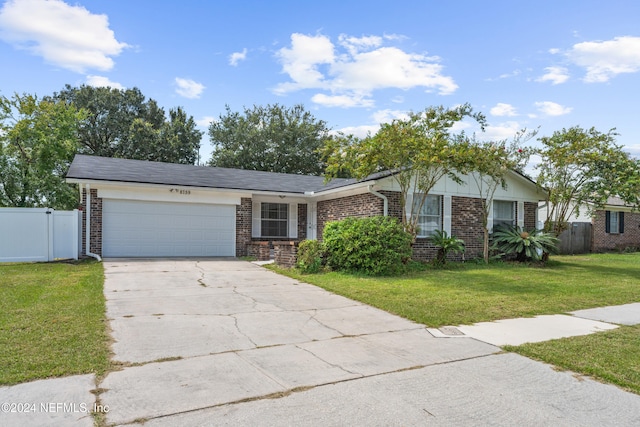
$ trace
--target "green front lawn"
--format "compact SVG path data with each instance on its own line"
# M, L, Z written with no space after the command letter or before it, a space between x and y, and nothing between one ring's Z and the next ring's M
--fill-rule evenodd
M104 374L108 366L109 340L105 323L105 301L103 293L103 266L93 260L74 263L0 264L0 384L7 385L43 378L90 373Z
M627 303L640 301L640 253L626 254L598 254L578 256L554 256L548 266L542 267L505 263L487 265L471 263L451 263L447 269L429 269L403 276L374 278L336 272L302 275L294 270L276 270L295 278L339 294L377 307L431 327L466 324L510 318L563 313L574 310Z
M640 253L626 254L598 254L575 256L554 256L547 266L541 267L513 264L452 264L445 270L428 269L399 277L373 278L335 272L320 274L301 275L294 270L274 269L295 278L432 327L467 324L501 319L563 313L581 309L640 302ZM640 394L640 366L637 362L640 351L640 325L584 336L504 348L557 366L613 383Z
M617 329L585 336L581 336L561 339L538 343L532 343L519 346L504 346L505 350L511 351L558 366L562 368L594 377L620 386L630 391L640 394L640 365L638 361L640 353L640 325L633 326L622 326Z

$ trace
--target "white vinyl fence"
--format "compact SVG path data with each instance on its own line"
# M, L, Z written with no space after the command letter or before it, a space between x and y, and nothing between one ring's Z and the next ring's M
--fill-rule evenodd
M78 210L70 211L58 211L48 208L0 208L0 262L51 261L58 259L78 259L81 249L81 216Z

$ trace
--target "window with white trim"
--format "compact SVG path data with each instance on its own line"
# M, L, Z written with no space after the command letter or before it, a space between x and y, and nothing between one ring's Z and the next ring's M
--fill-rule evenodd
M497 227L511 226L515 226L516 222L515 203L511 201L501 201L497 200L493 202L493 227L494 231Z
M271 238L278 237L288 237L288 217L289 205L281 203L261 203L261 237L267 237Z
M412 212L417 212L418 217L417 226L418 226L417 237L429 237L437 230L442 230L442 209L441 196L437 195L427 195L420 210L419 207L419 203L421 202L422 194L415 193L413 199L414 208Z

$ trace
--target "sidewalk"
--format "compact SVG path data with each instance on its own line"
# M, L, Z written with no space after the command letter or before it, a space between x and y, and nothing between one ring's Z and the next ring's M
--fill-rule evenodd
M430 333L436 337L471 337L489 344L500 346L507 345L520 345L526 343L539 342L568 337L586 335L597 332L614 329L621 325L633 325L640 324L640 303L621 305L575 311L568 314L544 315L528 318L507 319L490 322L483 322L470 325L460 325L455 327L427 328Z

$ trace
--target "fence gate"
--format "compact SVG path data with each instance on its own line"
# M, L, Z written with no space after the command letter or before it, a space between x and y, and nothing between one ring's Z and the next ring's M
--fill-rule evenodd
M49 261L57 259L78 259L80 248L80 216L78 211L58 211L48 208L0 208L0 262Z
M591 250L592 228L592 224L588 222L574 222L568 224L568 229L563 232L559 237L560 242L559 247L560 254L576 254L589 253Z

